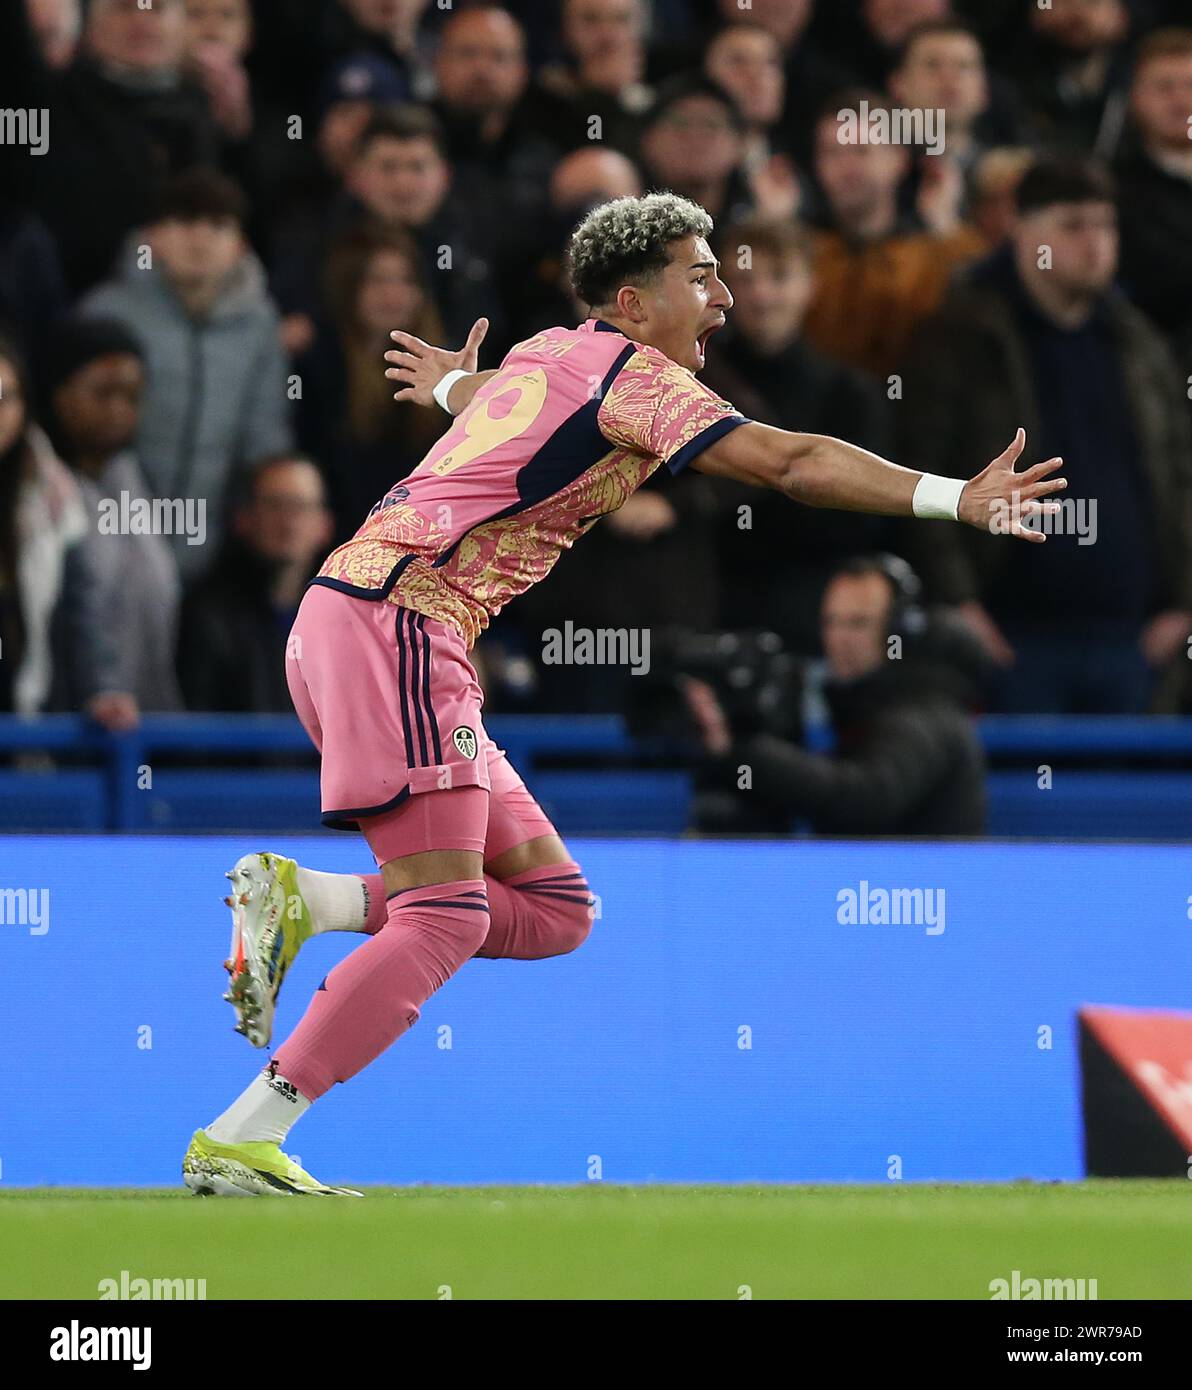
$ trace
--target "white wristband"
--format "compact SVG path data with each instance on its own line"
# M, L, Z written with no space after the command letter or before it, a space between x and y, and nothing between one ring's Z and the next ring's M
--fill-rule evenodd
M439 406L449 414L456 414L449 408L448 397L452 386L459 380L474 374L461 369L454 369L443 376L433 389L432 395Z
M949 478L925 473L920 478L913 493L912 506L913 514L919 518L957 520L960 497L966 482L962 479Z

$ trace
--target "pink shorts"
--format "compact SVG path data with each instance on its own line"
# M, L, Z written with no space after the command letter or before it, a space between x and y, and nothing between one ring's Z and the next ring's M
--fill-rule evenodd
M385 834L386 847L410 854L427 849L479 848L474 817L464 844L444 844L441 831L427 829L435 843L423 843L416 826L435 827L444 818L393 814L415 795L471 787L489 791L487 827L483 847L486 861L527 840L556 832L500 749L488 736L481 718L483 694L461 635L451 626L386 601L363 600L314 583L303 597L287 646L287 680L297 715L321 755L322 822L336 829L370 829L382 816L386 826L409 827L408 848L400 835Z

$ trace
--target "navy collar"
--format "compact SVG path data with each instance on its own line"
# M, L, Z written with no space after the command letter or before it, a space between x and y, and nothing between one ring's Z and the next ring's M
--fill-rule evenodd
M596 318L594 321L594 331L621 333L621 331L603 319Z

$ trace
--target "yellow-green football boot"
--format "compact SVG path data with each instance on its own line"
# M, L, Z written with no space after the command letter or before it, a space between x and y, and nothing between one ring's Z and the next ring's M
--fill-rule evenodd
M324 1195L361 1197L362 1193L352 1189L325 1185L306 1172L275 1143L258 1141L235 1144L225 1144L211 1139L203 1129L195 1131L183 1160L182 1170L184 1183L197 1196L267 1196Z
M225 964L232 981L224 998L234 1006L238 1017L237 1029L257 1048L267 1047L271 1039L276 1002L284 977L303 944L313 934L310 910L297 884L297 862L267 851L243 856L227 875L234 889L224 900L233 912L232 948Z

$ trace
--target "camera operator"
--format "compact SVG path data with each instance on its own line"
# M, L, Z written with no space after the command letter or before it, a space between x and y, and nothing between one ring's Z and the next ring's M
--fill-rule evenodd
M788 832L793 820L807 821L817 833L840 835L972 836L982 834L985 814L985 767L983 751L965 707L978 697L985 659L963 629L939 619L929 620L916 603L920 584L908 564L892 555L852 560L837 571L825 589L820 618L825 661L804 669L803 708L810 711L821 694L836 741L831 754L813 752L773 732L752 729L726 714L722 698L710 682L688 674L679 681L705 753L694 808L695 828L709 833Z

